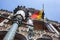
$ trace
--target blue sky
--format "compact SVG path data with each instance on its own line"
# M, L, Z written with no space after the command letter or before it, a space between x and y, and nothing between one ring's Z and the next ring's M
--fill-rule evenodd
M0 9L6 9L10 11L13 11L15 7L17 7L19 5L26 6L27 8L30 7L37 9L42 9L42 4L44 3L45 16L49 19L53 20L58 21L60 22L60 0L0 0Z

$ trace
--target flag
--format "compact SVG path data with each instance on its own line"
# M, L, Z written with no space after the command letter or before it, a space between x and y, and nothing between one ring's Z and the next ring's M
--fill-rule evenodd
M44 19L44 10L40 10L32 14L31 18L34 19L41 20L39 19Z

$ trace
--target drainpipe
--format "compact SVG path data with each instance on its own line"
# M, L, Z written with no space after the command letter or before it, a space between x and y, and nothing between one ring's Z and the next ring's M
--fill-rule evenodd
M14 38L16 33L17 27L18 29L18 24L17 23L13 23L12 27L10 29L6 35L3 40L14 40Z
M19 27L22 23L22 19L23 19L21 15L20 14L15 16L12 18L16 20L15 22L14 20L12 26L5 36L3 40L14 40L15 35L18 28L18 25Z

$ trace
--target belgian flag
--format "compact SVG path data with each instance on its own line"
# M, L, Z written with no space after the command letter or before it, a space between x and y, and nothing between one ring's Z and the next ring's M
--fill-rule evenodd
M44 19L44 10L40 10L34 13L33 14L31 17L32 19L36 19L39 20Z

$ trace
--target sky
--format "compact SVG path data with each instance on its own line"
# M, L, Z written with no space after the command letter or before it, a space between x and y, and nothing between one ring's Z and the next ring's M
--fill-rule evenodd
M49 18L48 19L60 22L60 0L0 0L0 9L5 9L11 11L13 11L18 5L22 6L20 5L25 6L28 8L32 8L30 7L41 10L42 9L42 5L44 2L44 7L45 17Z

